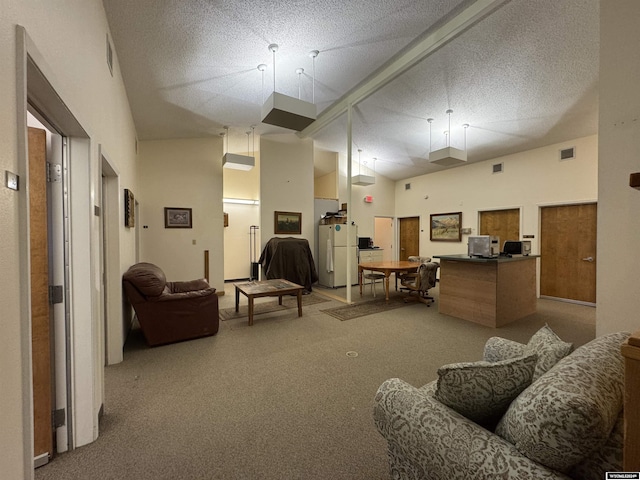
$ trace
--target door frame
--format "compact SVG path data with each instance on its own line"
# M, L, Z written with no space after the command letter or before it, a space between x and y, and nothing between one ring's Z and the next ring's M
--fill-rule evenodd
M96 354L95 340L97 293L95 278L100 269L95 257L96 227L92 214L93 198L96 154L92 154L91 139L58 92L63 91L49 81L56 79L46 61L23 26L16 25L17 174L27 180L20 185L27 185L18 192L19 238L30 239L28 189L27 113L29 103L67 140L66 159L69 182L64 201L68 204L68 257L69 262L67 291L69 298L69 313L67 319L69 370L70 411L67 411L66 421L71 433L68 439L70 449L90 443L98 437L98 405L102 404L101 378L98 369L105 370ZM31 294L29 276L30 266L28 242L21 241L19 253L20 291L20 324L22 424L23 471L33 474L33 437L31 337Z
M103 267L103 274L101 280L103 287L103 294L101 298L102 327L101 331L104 332L104 342L99 342L104 351L105 365L120 363L123 359L123 347L128 327L126 323L127 316L123 315L123 302L120 275L120 241L119 237L120 219L120 175L103 146L99 143L98 148L100 163L100 186L101 194L99 195L101 206L99 214L101 227L100 231L101 259L100 263ZM108 318L119 318L121 315L123 319L122 326L117 322L109 321ZM137 229L137 223L133 228Z

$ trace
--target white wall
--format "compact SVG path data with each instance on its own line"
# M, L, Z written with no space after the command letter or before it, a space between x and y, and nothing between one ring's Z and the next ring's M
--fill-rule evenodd
M421 220L420 255L427 256L462 253L468 251L464 234L461 242L431 242L429 228L430 214L462 212L462 226L472 228L472 235L478 235L478 211L511 208L521 208L521 235L530 234L536 236L532 241L532 252L539 253L539 210L541 206L569 203L592 202L597 200L598 139L595 135L474 164L400 181L396 185L396 217L420 216ZM559 161L559 149L576 146L577 159ZM492 174L492 164L504 162L504 173ZM405 183L411 183L411 190L405 190Z
M109 153L119 172L123 186L135 189L134 146L135 132L117 61L112 77L105 63L105 41L108 28L102 4L100 0L42 2L34 0L16 1L1 0L0 5L0 128L3 133L0 137L0 174L9 171L20 174L21 191L15 192L0 185L0 301L3 306L1 317L2 333L0 340L0 383L2 390L0 397L0 409L3 413L3 426L0 432L0 468L3 478L31 478L33 474L30 394L30 356L28 332L29 319L28 308L22 308L28 298L28 282L25 251L20 246L29 243L24 226L27 200L25 162L18 155L18 138L25 125L17 125L18 112L17 55L16 25L22 25L39 53L38 63L59 96L90 136L90 197L79 199L88 208L100 204L94 195L97 190L98 162L98 144L102 145ZM133 236L122 226L120 236L122 248L119 262L122 270L131 263ZM92 269L88 280L90 292L89 317L96 312L95 295L100 273L99 267ZM92 244L99 245L99 236L93 218L90 224L83 227L90 232ZM100 398L99 385L75 385L80 390L93 391ZM90 333L99 319L85 317L77 320L89 325ZM90 336L79 340L89 345L94 343ZM123 319L119 317L107 319L120 325ZM95 412L89 411L89 416L94 417ZM95 254L89 258L95 263ZM90 425L89 436L94 434Z
M223 271L224 245L222 195L222 139L212 138L149 141L139 141L139 176L143 179L136 195L140 208L140 260L156 264L161 267L170 281L182 281L204 277L204 251L209 249L209 283L218 290L224 290L224 275ZM164 228L164 207L191 208L193 228Z
M640 171L640 92L637 87L640 74L637 47L640 43L640 3L636 0L622 0L614 2L600 2L600 42L599 115L599 204L598 208L597 335L617 331L636 331L640 329L638 283L640 268L640 257L638 250L640 243L640 191L629 187L629 174Z
M300 140L295 134L262 136L260 140L261 163L260 182L261 222L260 221L262 247L274 236L274 211L298 212L302 213L302 234L294 237L308 239L312 253L315 249L314 234L316 222L314 218L314 204L313 191L314 187L313 168L313 142L309 139Z
M396 205L395 190L395 182L381 175L375 174L375 184L367 186L352 185L352 205L347 206L349 218L356 223L358 236L373 237L374 233L374 216L385 216L394 217ZM347 156L340 153L339 160L339 194L340 204L347 203ZM357 162L353 162L352 175L358 175ZM367 194L373 197L373 203L365 203L364 198ZM374 175L369 171L362 171L363 174Z

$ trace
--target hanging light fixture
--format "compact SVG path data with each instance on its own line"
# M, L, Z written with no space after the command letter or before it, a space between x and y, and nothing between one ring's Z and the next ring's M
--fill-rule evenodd
M254 156L249 156L249 134L252 132L246 132L247 136L247 155L234 154L228 152L223 155L223 167L226 168L247 171L251 170L255 165L255 160ZM228 145L228 133L229 127L225 125L226 134L221 134L227 138L227 147Z
M352 177L352 185L360 185L365 186L375 184L375 176L367 175L361 174L360 168L362 161L361 163L360 155L362 151L361 149L358 149L358 175ZM375 167L375 159L374 161L374 169ZM366 159L365 161L365 167L366 165ZM375 169L373 174L375 175Z
M450 146L451 118L451 114L453 110L449 109L445 112L448 116L448 129L445 133L447 139L446 142L446 147L432 152L431 149L431 125L434 119L430 118L426 120L429 122L429 139L430 145L429 162L432 163L444 166L451 166L458 165L467 161L466 140L466 131L469 125L470 124L464 124L464 150L458 149Z
M302 130L315 121L317 114L315 104L298 99L276 92L276 69L275 58L278 48L278 44L270 44L268 48L273 53L273 92L264 103L262 109L262 122L272 125L286 128L298 131Z

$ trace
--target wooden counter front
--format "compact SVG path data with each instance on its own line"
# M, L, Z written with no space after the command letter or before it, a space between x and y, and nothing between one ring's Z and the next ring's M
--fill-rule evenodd
M491 327L499 327L536 312L537 305L536 288L536 256L521 256L509 258L486 259L463 256L450 255L435 257L440 259L439 312Z

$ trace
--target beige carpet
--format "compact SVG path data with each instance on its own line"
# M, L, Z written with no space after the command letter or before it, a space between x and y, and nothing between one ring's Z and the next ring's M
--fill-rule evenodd
M264 313L268 313L295 308L297 308L297 298L294 296L288 296L283 298L282 305L279 305L278 300L271 300L267 302L259 303L254 303L254 316ZM248 305L245 303L239 306L238 312L235 311L235 306L232 308L219 309L220 321L226 321L241 318L246 318L248 315ZM320 295L311 293L307 295L302 295L303 315L305 306L313 305L319 303L328 302L329 299ZM241 295L241 302L247 302L246 297Z
M98 438L95 442L54 458L50 464L36 470L35 480L182 480L256 480L389 480L386 445L372 422L372 400L381 382L396 376L418 387L436 378L438 367L446 363L479 360L487 338L497 335L523 342L547 322L562 339L581 345L595 337L595 308L540 299L537 314L495 330L437 313L437 302L430 307L414 302L402 307L343 322L319 310L344 306L335 300L303 307L303 317L281 312L266 314L250 328L245 321L222 321L218 335L156 348L147 348L138 330L129 334L122 363L105 368L104 410ZM220 300L220 308L234 307L233 287ZM348 356L347 352L358 352L358 357Z

